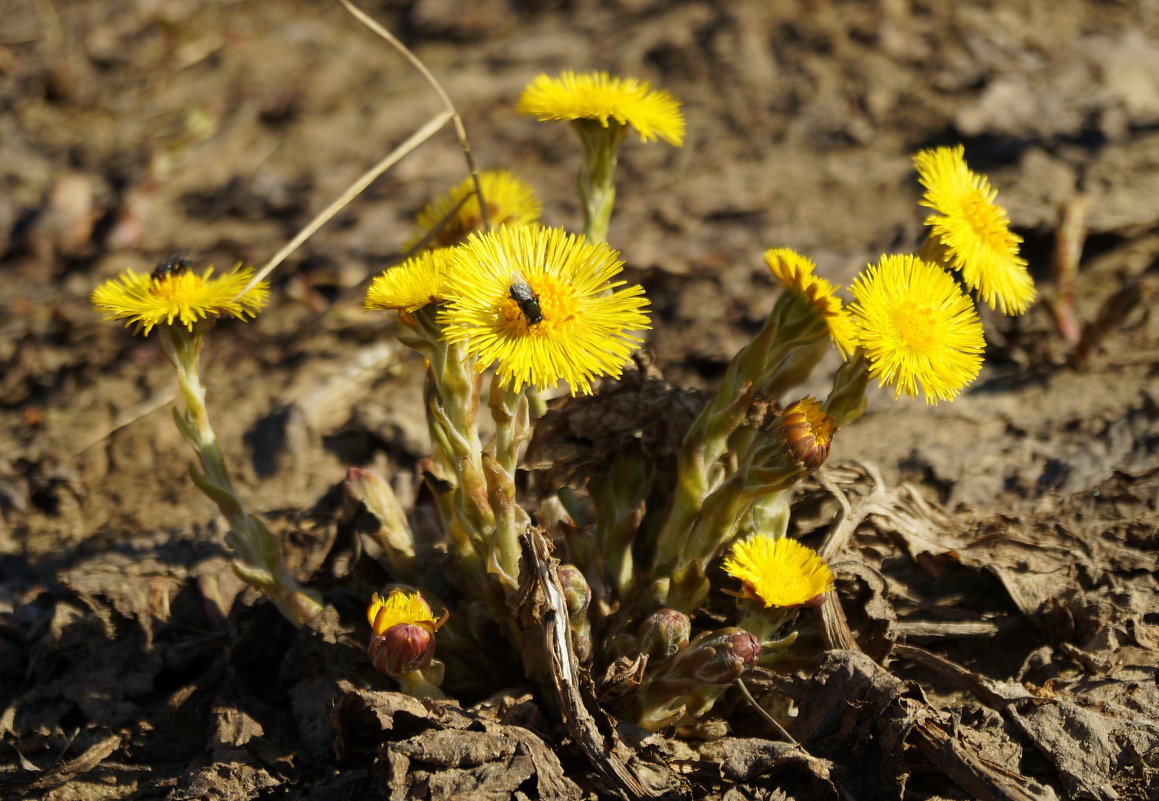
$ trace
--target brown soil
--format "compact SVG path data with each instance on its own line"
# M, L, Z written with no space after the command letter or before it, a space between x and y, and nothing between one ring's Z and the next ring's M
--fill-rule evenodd
M381 0L365 8L413 47L457 102L481 166L513 168L542 194L547 222L577 227L576 146L565 126L544 126L512 113L519 90L540 71L600 69L647 78L685 100L690 136L682 150L630 140L621 156L617 211L609 237L650 292L656 323L647 343L667 381L709 388L776 298L760 254L781 245L808 253L831 280L843 282L884 251L913 250L923 231L910 155L924 145L958 142L1000 190L1045 299L1060 207L1083 191L1090 204L1075 310L1098 334L1084 359L1056 333L1044 302L1018 320L986 319L991 351L980 381L956 403L930 408L876 394L864 419L840 433L821 483L803 494L797 526L809 537L834 519L833 491L848 494L861 520L842 551L841 594L863 651L819 651L752 689L797 703L793 747L730 695L732 734L695 744L654 739L638 750L673 797L743 799L914 798L1159 799L1159 564L1159 316L1152 313L1159 237L1159 7L1147 0L976 3L443 0ZM272 308L251 325L219 324L204 369L218 431L246 498L285 539L295 567L332 605L318 631L297 634L228 572L221 520L187 480L188 454L169 417L175 382L153 345L96 318L86 299L97 281L187 248L198 264L262 263L358 175L438 111L437 100L399 56L332 2L44 1L10 4L0 19L0 257L7 285L0 304L0 797L52 799L612 798L611 791L541 702L511 681L505 699L460 710L430 708L399 695L365 663L362 607L382 577L335 523L345 468L359 464L410 486L427 447L421 413L421 365L391 344L381 317L361 312L358 285L397 253L418 208L465 173L451 134L441 133L377 182L274 273Z

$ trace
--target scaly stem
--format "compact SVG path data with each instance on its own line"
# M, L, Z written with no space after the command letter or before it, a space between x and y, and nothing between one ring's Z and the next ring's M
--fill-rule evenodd
M246 512L226 469L224 457L209 420L205 400L205 390L200 380L198 366L204 335L201 324L190 331L181 325L168 325L161 333L159 340L162 351L175 367L185 410L183 414L174 410L174 418L181 433L198 455L202 470L190 469L191 477L200 490L217 505L232 527L226 539L239 555L233 562L234 570L242 579L268 596L292 623L300 627L322 610L321 596L303 588L284 566L278 542L261 521Z
M786 292L778 300L762 328L750 343L740 350L729 364L720 387L687 432L678 455L677 481L669 512L659 533L653 561L654 573L662 573L687 547L691 527L706 497L722 479L722 472L717 463L727 450L729 437L743 421L756 393L769 394L768 400L776 400L780 393L806 379L826 348L827 324L810 301L796 293Z
M606 126L595 120L574 120L574 126L582 142L584 161L578 177L578 185L584 213L584 237L591 243L605 242L615 199L614 177L618 150L626 135L629 126L609 120Z
M488 570L494 572L508 594L515 591L518 585L520 548L519 537L531 522L528 515L516 501L515 474L521 449L530 434L529 404L525 394L505 388L498 377L494 375L489 395L489 404L495 427L495 437L493 443L493 458L485 458L484 463L490 503L495 513L495 533L488 561Z
M489 503L477 422L479 399L479 382L473 371L473 363L459 347L443 339L432 308L425 307L412 314L403 317L399 340L426 358L428 363L427 418L433 449L432 462L439 476L448 486L435 494L443 524L468 581L477 595L482 595L487 581L483 558L489 549L495 524L494 515Z

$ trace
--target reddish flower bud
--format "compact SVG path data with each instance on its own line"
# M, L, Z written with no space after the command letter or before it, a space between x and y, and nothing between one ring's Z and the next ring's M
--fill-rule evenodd
M380 672L394 677L417 670L424 669L430 665L435 652L435 636L425 626L402 623L393 626L383 634L372 636L368 649L368 654L373 665Z
M741 676L756 660L761 648L760 642L753 634L738 628L727 628L716 631L704 632L679 653L677 660L667 672L673 676L709 684L727 684Z

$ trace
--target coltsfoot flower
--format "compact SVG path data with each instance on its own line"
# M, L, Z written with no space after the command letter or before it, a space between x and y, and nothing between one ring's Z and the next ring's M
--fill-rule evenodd
M615 280L623 264L617 253L604 243L592 244L580 237L536 224L473 235L454 252L445 290L447 301L438 318L448 342L458 343L478 358L477 368L481 371L494 363L502 385L517 392L528 385L543 389L565 380L573 392L591 393L593 379L602 375L619 376L632 351L643 340L636 332L650 328L643 288Z
M786 248L766 250L764 261L778 281L789 290L801 294L813 304L824 319L833 342L843 358L848 358L853 352L856 345L856 324L836 294L839 287L814 274L815 265L810 259Z
M415 232L404 248L409 250L420 242L446 218L446 223L431 240L431 246L448 247L461 243L470 233L483 230L483 219L473 177L469 176L457 185L423 208L417 215ZM538 221L542 210L542 205L531 186L505 169L480 172L479 180L486 206L488 220L491 226L531 224Z
M925 149L914 156L914 161L921 183L927 189L920 203L938 213L926 219L932 238L936 239L950 265L960 271L967 286L978 293L986 304L1009 315L1023 314L1035 297L1035 287L1027 268L1027 262L1019 256L1020 237L1010 231L1008 213L994 202L998 193L990 185L987 177L970 171L964 159L964 146Z
M411 313L426 305L442 301L446 273L453 248L447 247L424 251L398 264L392 266L374 278L367 292L364 303L366 309L391 309Z
M784 408L778 428L785 441L785 447L793 454L795 458L811 470L819 468L826 460L836 428L834 419L823 411L819 402L814 397L806 397Z
M675 146L683 145L685 126L680 100L664 90L653 90L647 82L631 78L614 77L605 72L578 74L572 71L564 71L556 78L541 73L523 92L516 107L519 113L534 116L541 121L558 120L596 120L606 129L610 121L634 128L645 142L660 138Z
M375 593L367 611L367 616L374 633L369 645L368 654L376 669L390 676L398 677L430 666L435 652L435 633L445 620L434 616L429 606L419 593L410 593L395 588L385 600Z
M176 321L191 331L197 321L226 314L241 319L255 316L268 300L268 284L262 281L241 294L254 275L253 269L239 265L227 274L213 278L214 267L209 267L200 275L189 269L183 260L170 260L161 263L151 274L140 274L130 269L100 284L91 295L92 305L105 315L104 319L124 319L127 326L135 326L146 336L158 324L172 325Z
M766 607L793 607L817 603L823 594L834 588L834 577L832 571L816 552L794 539L758 535L734 543L722 566L726 573L742 581L742 589L737 595L758 601Z
M868 267L849 288L856 299L850 308L859 325L858 341L870 362L869 375L878 379L879 385L894 384L896 398L903 393L916 398L920 387L928 404L952 399L978 375L985 346L982 326L973 304L949 274L937 266L910 255L883 255L879 263Z
M375 592L367 610L367 618L375 634L380 635L396 625L405 624L417 625L433 633L445 623L445 617L435 617L429 605L418 592L410 593L400 589L393 589L385 600Z

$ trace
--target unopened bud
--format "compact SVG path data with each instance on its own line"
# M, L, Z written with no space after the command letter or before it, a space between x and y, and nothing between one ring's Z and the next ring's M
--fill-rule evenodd
M642 622L639 628L637 640L640 652L647 654L654 662L671 657L688 644L690 635L690 621L687 615L671 608L663 608L654 613Z
M368 532L383 549L395 578L405 580L412 576L414 571L415 540L403 507L389 483L370 471L351 466L343 486L348 506L347 513L352 519L357 513L358 504L364 505L379 525Z
M810 397L806 397L790 405L784 411L778 429L785 441L785 447L808 469L815 470L825 462L829 452L832 438L836 429L834 420L825 413L816 399Z
M587 615L592 596L591 590L581 570L574 565L566 564L559 567L558 576L567 609L569 628L575 653L581 662L589 662L592 653L591 625Z
M396 588L384 599L378 594L374 595L367 610L367 618L374 632L368 647L368 654L376 669L394 677L427 667L433 658L435 647L435 633L446 620L446 616L435 618L427 603L418 592L409 592Z
M558 572L559 581L563 592L569 618L574 621L579 617L584 616L591 602L592 592L582 571L574 565L564 564L559 567Z
M834 419L835 426L839 428L854 422L862 415L867 404L866 389L868 382L868 360L863 351L857 351L853 357L839 368L834 376L832 389L823 407L825 412Z
M383 634L372 636L368 650L368 654L373 665L380 672L395 677L428 667L431 663L435 650L435 638L432 632L420 625L401 623L393 626Z
M688 679L709 684L727 684L739 677L756 661L761 648L759 640L752 634L739 628L726 628L721 630L702 633L680 652L676 662L666 672L676 678Z

